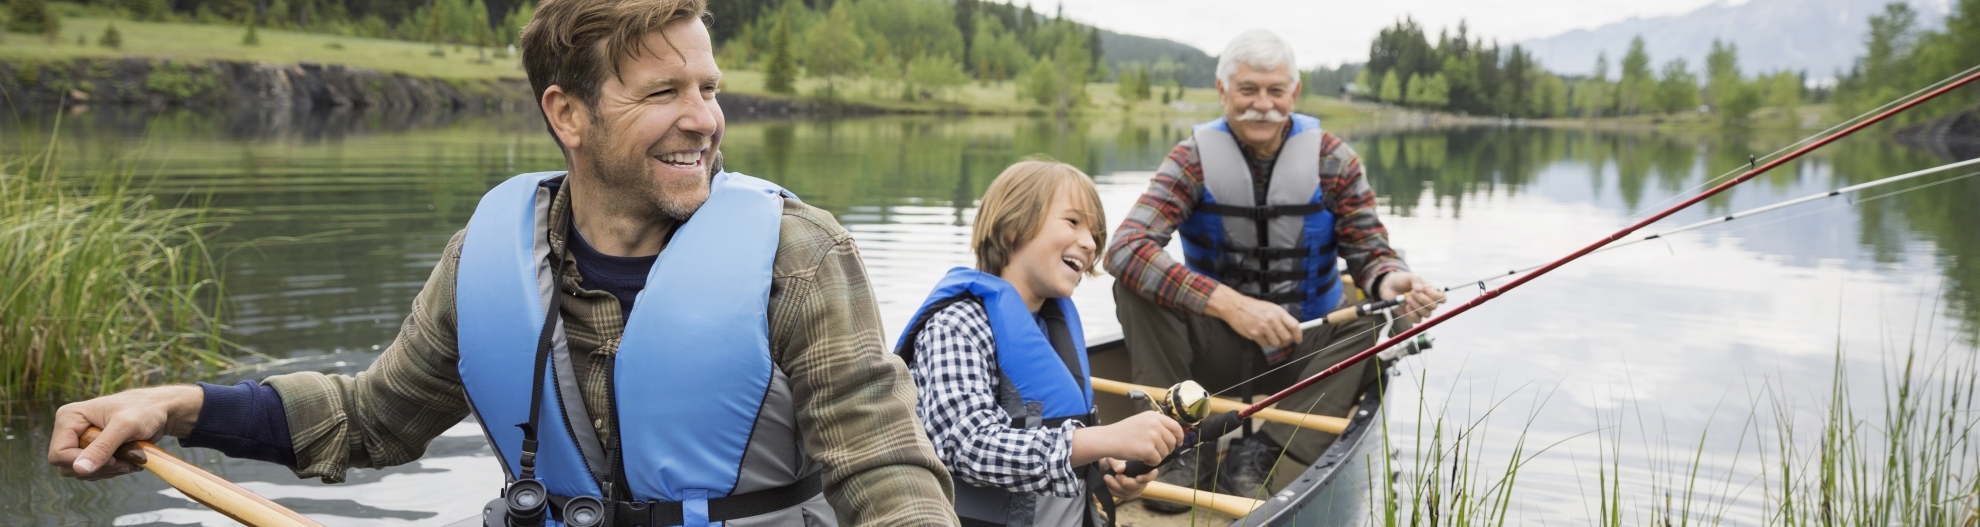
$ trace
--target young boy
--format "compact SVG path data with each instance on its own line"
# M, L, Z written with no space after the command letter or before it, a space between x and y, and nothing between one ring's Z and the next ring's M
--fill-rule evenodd
M977 213L971 240L978 268L952 268L924 303L896 346L918 388L917 416L956 483L957 512L964 525L1111 526L1114 502L1137 497L1154 474L1131 478L1116 475L1130 459L1157 465L1184 436L1177 422L1151 411L1105 426L1096 426L1084 339L1071 294L1085 274L1094 274L1099 248L1105 245L1104 217L1095 188L1084 173L1063 163L1026 159L1006 169L988 188Z

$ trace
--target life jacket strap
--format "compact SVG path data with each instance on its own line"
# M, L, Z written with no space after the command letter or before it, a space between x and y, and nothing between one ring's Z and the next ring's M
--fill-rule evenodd
M775 512L795 507L822 493L822 473L815 472L794 483L779 487L706 500L708 521L715 522L741 519ZM683 525L683 503L676 501L614 501L607 506L612 512L609 526L618 527ZM570 498L558 497L553 499L553 504L559 505Z
M1306 247L1246 247L1233 245L1227 242L1218 244L1204 237L1184 234L1184 240L1200 247L1217 249L1229 253L1237 253L1251 258L1266 259L1301 258L1309 256L1313 250Z
M1281 205L1249 206L1240 206L1218 203L1199 203L1193 212L1242 217L1258 221L1262 221L1281 216L1303 216L1328 211L1326 203L1312 203Z

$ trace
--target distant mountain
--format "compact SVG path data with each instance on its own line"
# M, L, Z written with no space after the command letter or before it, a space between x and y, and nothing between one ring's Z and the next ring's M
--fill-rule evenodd
M1737 43L1741 70L1747 74L1785 69L1805 72L1810 79L1831 78L1864 53L1869 17L1879 13L1890 0L1749 0L1742 3L1723 0L1684 14L1652 18L1634 18L1588 30L1577 30L1551 37L1522 42L1547 69L1558 73L1579 75L1591 73L1599 52L1607 52L1610 79L1614 79L1632 38L1642 35L1655 70L1674 57L1684 57L1694 72L1702 72L1704 60L1715 37ZM1944 0L1907 0L1920 12L1919 23L1924 28L1941 28L1948 9Z
M1208 88L1213 86L1216 59L1199 48L1172 40L1122 34L1102 29L1101 34L1102 57L1110 70L1118 74L1122 65L1141 64L1156 65L1166 58L1177 67L1173 74L1185 87ZM1154 76L1158 83L1165 79L1160 72Z

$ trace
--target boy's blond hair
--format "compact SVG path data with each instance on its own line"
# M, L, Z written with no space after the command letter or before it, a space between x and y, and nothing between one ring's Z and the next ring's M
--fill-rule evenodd
M990 185L980 202L972 231L971 247L976 257L978 270L999 275L1009 263L1011 255L1037 235L1047 218L1053 199L1061 189L1071 189L1073 205L1089 228L1095 243L1095 261L1088 264L1085 273L1098 275L1100 251L1106 246L1105 217L1097 191L1089 176L1073 166L1041 157L1029 157L1006 168Z

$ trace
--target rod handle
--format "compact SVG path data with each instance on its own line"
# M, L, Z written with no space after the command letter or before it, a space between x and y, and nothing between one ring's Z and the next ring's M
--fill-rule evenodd
M1267 421L1278 422L1333 434L1343 433L1349 421L1347 418L1302 413L1274 408L1262 409L1251 417ZM1097 377L1091 377L1090 384L1096 391L1132 397L1132 393L1138 391L1143 392L1149 397L1159 400L1167 397L1167 389L1139 385ZM1216 412L1229 412L1245 409L1247 405L1239 401L1213 396L1209 401L1209 410Z

